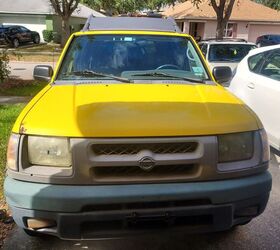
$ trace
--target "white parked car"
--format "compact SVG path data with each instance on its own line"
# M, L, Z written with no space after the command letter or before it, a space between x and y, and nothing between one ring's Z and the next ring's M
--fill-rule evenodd
M280 111L279 113L280 105L280 45L276 45L274 46L265 47L252 50L240 63L237 68L235 75L230 83L229 90L245 102L259 117L263 123L268 135L271 146L280 151Z
M233 72L237 66L242 59L247 55L250 50L257 48L256 44L248 42L243 39L228 39L224 38L223 40L210 39L199 42L199 45L203 54L204 54L205 58L209 64L211 71L214 67L221 66L226 66L230 67Z

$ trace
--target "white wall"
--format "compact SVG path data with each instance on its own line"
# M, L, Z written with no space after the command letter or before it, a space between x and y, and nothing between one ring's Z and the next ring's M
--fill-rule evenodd
M241 38L251 42L256 42L256 38L259 36L266 34L280 34L280 24L273 24L251 23L243 21L238 21L240 22L235 22L233 23L237 23L237 38ZM204 24L204 35L202 39L210 38L214 38L216 35L216 21L206 21ZM197 22L194 20L185 20L184 23L184 33L189 33L190 22Z
M216 21L206 21L205 26L204 33L204 37L203 37L204 39L209 38L214 38L216 35L216 25L217 27Z
M0 14L0 24L7 25L20 25L25 27L32 31L37 31L40 35L41 41L42 43L43 39L42 31L46 29L46 20L45 22L46 17L42 15L24 15L4 14Z
M248 22L237 22L237 38L241 38L247 40L248 40L249 26Z

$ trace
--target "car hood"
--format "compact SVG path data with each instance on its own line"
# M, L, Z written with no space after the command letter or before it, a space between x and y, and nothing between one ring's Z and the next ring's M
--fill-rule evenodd
M20 116L14 128L14 132L19 132L27 134L54 136L85 137L131 137L164 136L178 136L211 135L256 130L261 126L256 118L241 101L232 95L221 86L204 84L198 85L188 85L182 84L178 85L142 84L125 84L95 85L85 84L83 85L67 85L53 86L32 101Z

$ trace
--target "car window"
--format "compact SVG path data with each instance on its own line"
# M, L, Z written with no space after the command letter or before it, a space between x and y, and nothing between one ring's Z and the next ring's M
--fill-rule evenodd
M18 28L22 31L20 32L28 32L30 31L26 28L24 27L20 27Z
M262 67L260 71L260 74L278 81L280 81L280 49L276 49L278 50L274 50L267 60L265 62Z
M262 52L264 53L260 53L252 56L248 58L248 66L250 70L251 71L255 73L257 73L260 67L264 60L265 56L266 53Z
M11 28L10 31L12 34L18 33L20 31L16 28Z
M61 68L56 80L76 80L90 79L89 75L77 76L77 72L89 71L93 71L105 74L124 77L134 80L158 79L164 79L164 76L146 75L153 71L171 74L177 77L189 77L201 81L209 78L205 68L200 58L191 41L185 37L145 35L85 35L74 38L63 61ZM93 79L105 79L97 76L92 76Z
M228 43L230 44L211 44L209 50L208 61L211 62L239 62L248 54L250 50L256 48L256 46L251 44L232 44Z

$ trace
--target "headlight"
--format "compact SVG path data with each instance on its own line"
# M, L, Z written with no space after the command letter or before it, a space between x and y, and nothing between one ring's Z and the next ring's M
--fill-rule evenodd
M69 139L65 138L44 137L30 136L28 138L28 156L30 164L35 165L51 166L58 167L71 167L71 156Z
M219 163L223 163L230 162L246 160L250 159L253 157L254 149L254 132L245 132L243 133L238 133L222 135L218 136L218 159Z
M19 139L20 136L17 134L11 134L8 144L7 153L7 168L12 169L10 170L18 171L18 167L17 162L18 155Z

